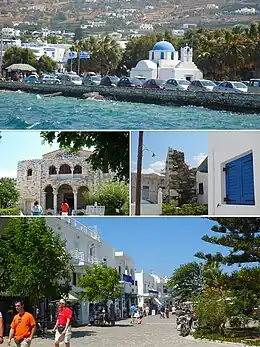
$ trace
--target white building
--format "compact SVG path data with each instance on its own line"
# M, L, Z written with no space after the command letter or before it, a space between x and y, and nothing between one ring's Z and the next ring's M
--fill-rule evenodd
M140 215L153 216L157 216L162 215L163 195L162 189L160 188L159 187L157 194L157 201L154 203L148 200L141 200L140 213ZM136 205L135 202L131 203L131 215L135 215L135 213Z
M198 198L198 204L208 204L208 158L205 158L199 166L198 165L196 176L196 182Z
M123 293L122 298L116 301L116 314L119 319L124 317L128 314L130 305L134 302L136 302L137 290L137 284L135 280L135 266L133 261L128 255L123 252L116 252L114 248L104 242L97 231L97 227L88 227L73 218L55 217L57 218L46 218L46 224L50 227L66 241L68 251L69 251L72 256L72 263L74 267L74 272L72 278L72 289L69 296L80 303L80 307L79 324L89 324L90 303L86 300L80 300L80 292L84 291L78 285L79 276L83 274L86 266L91 266L104 263L109 267L113 267L117 269L121 275L121 279L120 283L122 287Z
M34 53L37 59L38 59L43 56L47 56L51 58L57 63L61 65L63 64L66 51L68 50L69 45L57 44L52 44L42 43L36 42L38 43L22 43L20 47L32 49ZM61 67L63 66L58 66Z
M258 178L260 177L260 133L256 131L255 132L247 131L239 131L235 132L209 132L209 152L208 156L209 170L209 215L239 215L260 215L260 182Z
M171 78L192 80L197 79L202 79L203 75L202 73L193 62L193 48L186 46L181 48L181 56L179 61L179 53L175 49L171 43L166 41L160 41L155 44L153 48L149 52L149 59L139 61L136 66L131 69L130 76L132 77L139 76L143 76L148 79L157 79L166 80Z
M143 270L140 272L135 272L135 279L137 280L138 290L138 306L143 308L149 305L150 311L154 310L158 311L161 306L165 304L164 289L165 280L159 276L147 273Z
M5 27L4 29L3 27L1 31L3 39L15 39L20 37L20 30L18 30L14 28Z
M256 14L256 9L254 8L241 8L243 9L239 9L235 11L235 13L240 14L244 14L248 15L252 14Z

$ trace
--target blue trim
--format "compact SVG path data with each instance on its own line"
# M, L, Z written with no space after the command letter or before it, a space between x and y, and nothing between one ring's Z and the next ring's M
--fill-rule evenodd
M251 153L232 161L226 164L225 168L226 174L226 203L236 205L255 205L254 190L254 185L253 162L253 154Z

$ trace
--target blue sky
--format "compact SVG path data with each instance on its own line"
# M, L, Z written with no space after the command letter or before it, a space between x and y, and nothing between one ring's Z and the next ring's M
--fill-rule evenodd
M144 134L144 148L147 148L151 151L143 150L143 172L146 173L154 173L152 172L160 173L165 165L166 155L169 147L185 152L185 161L192 167L197 167L208 153L208 132L198 131L157 131L159 132L151 131L152 132L146 131ZM132 171L136 171L138 136L138 132L132 132L132 143L131 147L132 153ZM152 152L155 152L155 157L152 157Z
M76 218L82 223L90 227L96 225L98 231L104 241L112 246L118 251L124 251L134 260L137 271L143 269L148 272L152 271L161 276L170 276L175 268L177 268L182 264L193 261L200 261L193 255L198 251L202 251L206 253L214 253L220 250L224 255L228 251L223 247L207 243L201 240L201 237L206 234L216 235L209 229L217 223L204 218L191 218L175 217L166 218L162 217L156 218L142 218L138 217L124 218L120 217L114 218L95 218Z
M42 141L39 131L1 131L2 138L0 141L0 177L16 177L17 164L19 160L37 159L41 159L42 155L48 152L53 151L59 148L56 143L51 146L47 145L42 145Z

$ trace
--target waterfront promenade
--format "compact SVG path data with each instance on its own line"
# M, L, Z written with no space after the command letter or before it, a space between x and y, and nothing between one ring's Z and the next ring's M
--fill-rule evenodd
M177 347L181 346L186 347L241 347L241 344L208 342L196 340L189 336L185 338L181 337L177 331L175 317L170 316L170 319L160 319L159 315L155 316L151 316L143 318L143 324L131 326L129 320L117 322L117 326L113 327L89 327L73 328L73 333L71 343L71 347L80 347L84 346L93 347L145 347L149 346L154 347L170 346ZM45 339L37 338L33 340L32 347L51 347L54 345L53 338L47 338Z

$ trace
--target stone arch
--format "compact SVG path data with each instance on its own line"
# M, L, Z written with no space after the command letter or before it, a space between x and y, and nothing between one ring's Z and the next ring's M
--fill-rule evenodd
M59 169L59 174L70 174L72 173L71 168L68 164L62 164Z
M73 174L82 174L82 166L81 165L77 165L74 167Z
M84 186L82 186L78 188L77 193L77 208L80 209L86 209L86 206L87 204L85 195L88 193L89 193L89 191L88 187Z
M45 208L46 210L51 209L55 208L54 207L53 192L53 187L51 185L47 185L44 190L45 194Z
M56 175L57 173L57 168L53 165L49 167L49 175Z
M28 168L27 171L27 177L31 177L32 175L32 168Z
M63 201L66 200L67 200L68 205L69 203L70 210L74 209L74 197L73 190L71 186L67 184L61 184L58 189L58 193L57 197L58 207L60 207Z

